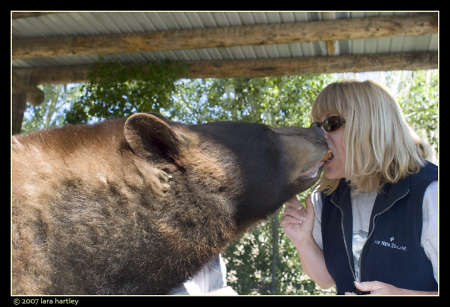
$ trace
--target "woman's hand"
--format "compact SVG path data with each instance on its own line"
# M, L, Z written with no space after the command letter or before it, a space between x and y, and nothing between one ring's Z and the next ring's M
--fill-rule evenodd
M371 282L363 282L359 283L355 282L355 287L361 291L366 292L370 292L371 295L437 295L439 292L416 291L399 288L389 284L377 281L373 281ZM345 295L357 295L354 293L346 292Z
M306 198L305 204L307 208L303 208L302 204L298 200L296 196L295 196L285 203L286 208L281 219L281 225L287 237L297 246L297 244L300 245L307 239L312 238L312 232L314 224L314 217L315 217L313 205L311 201L311 195L309 194Z
M313 205L311 201L311 195L308 195L305 202L306 207L304 208L295 196L285 203L286 207L281 220L281 225L287 237L292 241L298 252L304 272L323 289L327 289L335 284L333 279L327 270L322 251L315 241L312 235L315 215Z

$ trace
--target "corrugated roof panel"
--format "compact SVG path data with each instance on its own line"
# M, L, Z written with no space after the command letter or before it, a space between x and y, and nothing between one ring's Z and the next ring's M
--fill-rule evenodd
M203 50L207 53L207 57L204 58L207 58L209 60L222 60L221 56L217 49L218 48L211 48L209 49L201 49L203 52Z
M279 12L272 12L270 13L266 13L268 22L268 24L275 24L280 23L282 22L281 17Z
M310 57L311 57L316 55L316 50L315 52L316 46L315 48L315 43L302 43L300 44L303 52L303 56Z
M391 42L391 38L389 37L385 37L387 38L382 38L376 39L377 41L377 48L376 52L379 53L388 53L390 50Z
M363 54L366 54L377 53L377 51L378 39L370 38L372 39L366 39L362 40L363 44Z
M41 35L50 36L57 36L62 32L64 33L69 29L63 25L62 28L58 25L62 22L61 18L56 18L56 16L53 16L49 15L48 18L43 18L40 20L40 24L39 29L41 29L42 30ZM55 18L50 18L53 17Z
M136 30L136 32L142 32L155 31L155 28L151 21L145 13L138 14L128 13L130 15L129 19L134 19L135 23L134 27L140 30Z
M197 13L193 12L189 14L185 14L187 21L188 19L189 25L189 29L198 28L204 28L203 22L202 22Z
M175 30L171 20L167 17L167 13L162 13L162 12L158 14L152 13L147 13L147 15L155 30L153 31L162 31Z
M253 25L256 23L254 19L254 16L252 12L239 12L238 14L240 18L241 25Z
M420 50L421 51L432 51L430 48L430 47L432 40L432 36L430 35L426 36L421 36L417 37L417 46ZM437 50L437 45L436 48L435 50Z
M217 27L222 27L237 26L241 25L240 23L240 19L238 18L231 16L237 13L229 12L212 12L211 14L215 20Z
M254 23L255 24L266 24L268 23L267 16L264 12L251 12ZM250 22L250 20L247 21Z
M210 16L209 18L211 21L207 28L210 27L225 27L229 26L229 22L228 21L222 12L211 12L213 13L208 13L206 14Z
M41 22L37 27L35 21L31 18L23 18L16 20L12 20L12 38L33 38L44 37L47 35L51 36L51 30L45 26Z
M109 13L102 15L98 15L98 18L101 18L101 22L105 25L105 27L114 33L120 34L127 33L140 32L140 28L136 28L136 21L134 15L130 16L131 13Z
M403 50L404 44L404 37L394 37L396 38L391 38L391 47L390 52L400 52Z
M57 36L90 35L158 31L245 25L322 20L323 16L318 12L71 12L65 13L45 15L41 17L12 19L12 39ZM116 58L130 62L155 61L164 59L189 61L208 60L263 59L285 57L321 56L329 54L323 42L256 46L248 46L228 48L217 48L193 50L149 52L115 55L104 55L105 60ZM438 34L413 37L400 37L344 41L339 41L336 45L339 54L355 54L397 52L420 51L438 51ZM83 65L97 62L98 56L71 56L55 58L19 60L13 60L13 67L45 67L63 65ZM338 12L335 18L360 18L374 16L404 15L408 12Z
M345 19L350 18L350 14L352 13L349 12L337 12L337 19Z
M231 12L227 12L223 14L224 20L224 21L226 20L225 26L242 26L243 24L240 17L238 13Z
M113 23L110 22L109 18L106 17L104 13L93 13L87 12L86 15L82 16L83 22L83 27L89 35L96 35L113 34L117 34L117 27L115 27Z
M80 22L79 21L75 19L73 14L49 14L51 15L41 16L44 17L48 17L48 19L53 20L53 21L56 26L55 32L56 31L58 32L56 36L67 36L84 35L88 35L87 31L82 32L79 30L80 26Z
M352 45L351 40L343 40L345 41L340 41L338 42L339 46L339 54L342 55L347 55L351 54L351 47Z
M190 29L192 28L192 26L189 21L186 17L184 13L169 13L168 12L167 17L170 23L168 24L174 24L169 27L173 30Z
M277 49L278 53L278 57L284 58L291 57L292 57L292 55L290 51L289 44L277 44L279 45L275 45Z
M210 13L195 13L197 17L201 22L204 28L208 28L217 27L217 25L213 17Z
M295 22L295 17L293 12L281 12L280 15L281 21L284 23L290 23Z
M289 51L291 55L291 57L299 57L304 56L301 54L303 54L301 49L301 45L298 43L294 44L287 44L287 48L289 48Z
M428 51L437 51L438 49L438 35L436 34L432 35L431 34L429 46L428 48Z
M267 48L261 48L264 46L253 46L252 48L256 59L265 59L269 58L269 55L267 50L265 49Z
M309 20L309 13L307 12L294 12L295 23L296 22L310 21Z

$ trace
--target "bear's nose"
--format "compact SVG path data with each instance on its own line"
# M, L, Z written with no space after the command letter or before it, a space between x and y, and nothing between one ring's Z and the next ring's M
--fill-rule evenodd
M324 131L320 128L316 127L313 127L309 129L313 129L315 133L315 134L317 141L324 141L325 139L325 135Z

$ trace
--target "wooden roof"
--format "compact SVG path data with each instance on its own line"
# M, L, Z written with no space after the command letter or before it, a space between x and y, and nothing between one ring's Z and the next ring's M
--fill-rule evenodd
M52 12L12 12L12 69L15 76L33 84L84 82L89 65L97 62L100 54L107 61L115 59L125 63L141 63L166 59L186 61L192 65L187 77L200 78L279 76L284 75L412 69L432 69L438 67L438 12Z

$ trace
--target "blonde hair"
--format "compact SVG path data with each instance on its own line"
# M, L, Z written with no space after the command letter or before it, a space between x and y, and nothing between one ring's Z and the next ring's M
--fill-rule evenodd
M310 115L311 122L318 121L327 114L340 116L345 119L344 144L346 153L345 170L345 179L359 191L375 187L379 193L383 185L387 183L395 183L409 175L419 171L430 151L427 146L407 124L402 114L400 106L396 100L383 85L377 82L369 80L363 82L356 80L347 80L330 84L321 91L314 101ZM337 188L341 179L327 179L323 174L317 184L319 191L325 191L328 195Z

